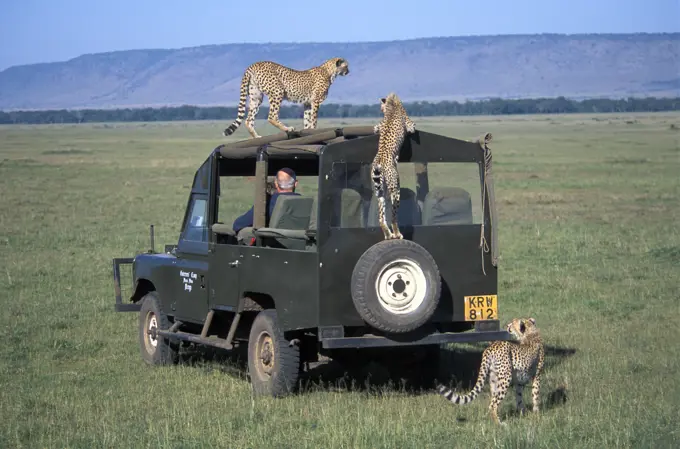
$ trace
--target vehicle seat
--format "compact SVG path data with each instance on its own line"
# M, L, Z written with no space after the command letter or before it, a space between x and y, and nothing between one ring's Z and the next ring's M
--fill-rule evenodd
M421 224L421 211L417 201L415 192L409 188L400 188L400 204L398 214L398 222L400 226L412 226ZM378 212L378 200L374 193L371 199L368 215L368 227L379 227ZM389 227L391 221L391 204L388 199L386 202L386 219Z
M443 187L430 190L425 198L423 209L423 225L444 225L473 224L471 197L468 191L458 187Z
M318 204L316 196L315 196L311 207L309 223L306 229L312 234L313 238L309 239L305 239L305 249L310 250L316 250L316 240L317 222L318 208Z
M318 205L316 197L316 195L313 200L310 212L310 216L307 228L308 230L316 232L317 230L317 225Z
M295 237L299 233L292 232L290 236L287 236L286 230L299 231L303 231L307 230L309 225L314 199L313 197L292 196L283 195L278 197L270 218L268 227L259 229L254 231L254 235L262 237L265 246L281 247L291 249L305 249L305 240Z
M334 225L343 228L363 228L365 225L365 216L363 208L363 204L361 196L359 192L350 188L344 188L339 190L338 196L334 202L334 214L337 218L333 221Z

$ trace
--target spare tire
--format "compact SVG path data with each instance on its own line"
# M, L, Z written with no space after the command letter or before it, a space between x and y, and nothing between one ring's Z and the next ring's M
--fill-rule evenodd
M371 326L382 331L393 333L403 333L415 330L430 319L438 305L441 292L441 281L438 266L430 253L417 243L403 239L392 239L379 242L364 252L355 265L351 280L351 292L353 301L360 316Z

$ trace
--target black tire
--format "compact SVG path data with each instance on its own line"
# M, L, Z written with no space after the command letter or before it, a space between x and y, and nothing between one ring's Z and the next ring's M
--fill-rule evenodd
M359 314L371 327L390 333L405 333L417 329L429 320L437 308L441 292L441 281L438 267L432 256L421 246L414 242L403 239L391 239L382 241L370 247L359 259L352 273L351 284L352 299ZM406 313L397 313L396 308L389 310L383 303L387 294L398 299L395 295L403 295L407 300L409 294L413 295L414 290L418 296L422 294L422 300L417 300L413 310L406 309ZM384 295L379 298L377 283L380 277ZM397 268L387 268L398 262ZM402 280L402 273L407 280ZM391 283L390 279L397 279Z
M166 338L158 337L154 338L146 332L153 327L163 330L167 330L171 325L166 314L162 311L161 304L157 292L153 291L146 294L142 299L142 304L139 316L139 340L142 359L149 365L169 365L178 363L178 355L179 345Z
M300 350L297 345L289 346L289 342L284 338L279 326L276 311L271 308L258 313L251 327L248 344L248 368L254 395L269 395L275 397L283 396L293 392L296 388L301 369L300 356Z

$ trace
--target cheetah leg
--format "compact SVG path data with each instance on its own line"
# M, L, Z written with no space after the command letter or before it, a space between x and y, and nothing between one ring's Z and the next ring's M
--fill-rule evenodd
M378 200L378 218L380 226L384 234L384 239L391 239L392 235L386 222L385 217L385 184L383 179L383 175L380 164L374 161L372 169L372 176L374 192L375 195Z
M256 116L258 112L263 99L263 94L259 88L251 84L249 91L249 108L248 114L245 121L245 125L247 129L253 138L259 138L260 136L257 132L254 127Z
M539 351L539 355L537 367L532 382L532 408L534 413L539 413L540 385L541 375L543 370L544 362L544 350L542 346L541 346Z
M498 377L496 371L494 367L493 366L490 370L489 375L489 385L490 391L492 396L496 394L498 390Z
M394 237L386 221L386 215L385 211L386 207L386 199L384 193L378 198L379 204L379 220L380 226L383 231L385 240L394 238Z
M392 219L391 223L393 236L391 238L400 239L404 239L399 229L398 222L398 213L400 205L400 184L399 175L395 162L386 173L385 179L390 193L390 199L392 207Z
M303 129L310 129L311 127L311 105L307 103L307 104L304 105L303 125Z
M373 127L374 134L379 134L381 130L382 126L382 122L381 122L377 124Z
M491 404L490 402L489 408L492 418L495 423L503 425L498 415L498 410L499 406L505 397L509 388L511 380L511 373L508 372L505 376L504 373L498 373L498 377L495 386L492 382L490 387L492 392Z
M518 383L515 387L515 391L516 401L517 410L523 415L526 413L526 409L523 400L523 395L524 385Z
M279 117L280 107L283 100L283 92L272 92L269 98L270 107L269 107L268 122L279 129L284 132L289 132L294 131L294 127L289 127L280 122Z
M532 408L534 413L539 413L540 385L540 376L538 373L534 378L532 384Z
M405 122L405 126L407 133L411 134L415 133L415 124L410 118L406 118Z
M309 129L316 129L317 125L318 117L318 110L320 105L318 102L314 101L311 104L311 106L309 114Z

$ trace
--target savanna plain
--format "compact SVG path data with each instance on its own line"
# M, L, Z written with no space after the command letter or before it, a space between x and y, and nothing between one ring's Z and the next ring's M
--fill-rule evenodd
M232 118L219 122L128 123L0 127L0 438L0 448L197 447L244 448L450 448L532 447L553 448L680 448L680 226L680 114L597 115L417 118L419 128L467 140L491 131L499 228L499 310L503 323L517 316L534 316L547 344L547 363L542 388L540 414L521 417L514 413L514 396L507 396L502 406L503 429L492 424L488 414L488 387L475 402L465 406L450 405L431 389L411 390L397 382L379 385L342 376L308 378L298 395L280 399L254 398L240 361L196 357L174 367L146 367L139 354L136 313L115 313L111 260L148 250L148 224L155 224L157 250L176 241L194 171L214 147L225 141L220 132ZM448 384L464 389L472 387L485 343L447 347L452 376ZM252 184L234 181L227 221L246 209L252 201ZM319 127L373 123L369 120L323 120ZM261 118L257 124L261 134L274 132ZM314 183L302 182L301 191L311 193ZM229 140L246 138L243 128Z

